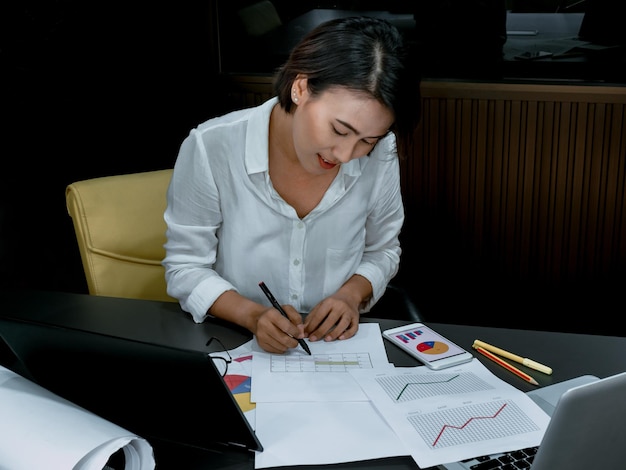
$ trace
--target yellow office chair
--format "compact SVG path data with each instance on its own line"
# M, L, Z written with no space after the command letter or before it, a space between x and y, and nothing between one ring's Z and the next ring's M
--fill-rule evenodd
M93 295L177 302L167 294L164 272L161 262L165 255L164 247L166 226L163 217L166 206L166 192L172 173L171 169L102 177L72 183L66 187L66 198L67 210L72 218L89 293Z

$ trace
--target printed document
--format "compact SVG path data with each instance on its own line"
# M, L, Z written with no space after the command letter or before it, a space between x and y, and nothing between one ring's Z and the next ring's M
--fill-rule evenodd
M475 358L469 363L435 372L423 366L382 370L350 370L373 404L404 444L417 464L422 468L453 462L476 456L539 445L549 422L549 416L526 394L498 378Z
M0 467L13 470L49 469L54 470L101 470L116 451L123 449L126 463L125 470L154 470L155 464L152 448L146 440L56 395L10 370L0 366Z
M299 347L282 354L272 354L262 351L255 340L252 367L252 400L256 405L256 432L265 449L255 455L255 469L278 466L328 464L409 455L403 444L373 406L359 385L348 372L353 369L386 370L392 366L388 361L379 324L363 323L353 338L341 341L308 343L312 356L308 355Z
M375 369L393 367L389 363L378 323L362 323L355 337L345 340L327 342L323 341L307 342L312 353L310 356L299 347L290 350L284 354L270 354L261 349L255 339L253 344L252 381L251 400L257 404L262 402L333 401L367 401L368 399L359 385L348 372L354 369Z

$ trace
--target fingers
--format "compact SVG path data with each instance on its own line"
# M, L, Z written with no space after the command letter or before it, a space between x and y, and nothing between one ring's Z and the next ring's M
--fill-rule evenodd
M278 310L271 308L267 310L264 314L260 316L257 322L256 337L258 343L266 352L283 354L290 349L298 347L298 342L296 338L304 338L304 330L301 315L292 308L282 307L290 318L285 318ZM294 325L294 321L299 322L299 325Z
M298 338L308 337L309 341L316 341L321 340L328 341L343 340L351 338L357 333L359 325L359 312L349 307L346 303L335 300L327 299L316 306L307 317L305 323L302 322L302 316L290 305L281 306L289 318L284 317L277 309L269 308L258 318L256 334L257 342L266 352L282 354L291 349L298 347Z
M265 335L257 336L257 341L261 347L266 351L272 353L278 354L282 354L286 352L290 349L296 348L298 346L298 342L293 338L287 335L283 334L279 336Z
M303 327L303 321L302 316L293 306L289 305L283 305L282 307L285 312L288 316L290 322L294 325L298 327ZM304 328L300 328L301 331Z
M354 336L358 330L358 326L359 314L346 306L345 304L340 304L334 305L332 309L329 302L326 304L322 303L315 307L311 312L307 318L304 326L304 330L308 335L309 341L316 341L322 339L326 341L342 340L350 338Z

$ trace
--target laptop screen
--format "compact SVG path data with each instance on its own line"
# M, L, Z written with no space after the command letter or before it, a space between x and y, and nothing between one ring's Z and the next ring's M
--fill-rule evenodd
M20 362L17 372L54 393L142 437L214 450L226 446L261 451L262 447L219 372L207 353L173 348L45 324L0 318L0 335Z

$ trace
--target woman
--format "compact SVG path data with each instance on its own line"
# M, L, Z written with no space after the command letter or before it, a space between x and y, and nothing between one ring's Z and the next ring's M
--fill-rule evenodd
M165 268L169 294L176 298L197 323L209 316L218 317L249 329L266 352L281 353L298 346L296 339L307 337L309 341L347 339L357 333L360 313L369 310L384 292L387 284L398 270L400 251L398 237L404 218L400 187L398 157L419 119L419 78L413 71L399 32L386 21L363 17L334 20L316 27L296 46L275 77L275 97L255 108L236 111L200 124L182 143L168 192L166 213L167 233ZM258 284L263 281L283 306L288 318L272 307ZM305 321L299 312L307 313Z

